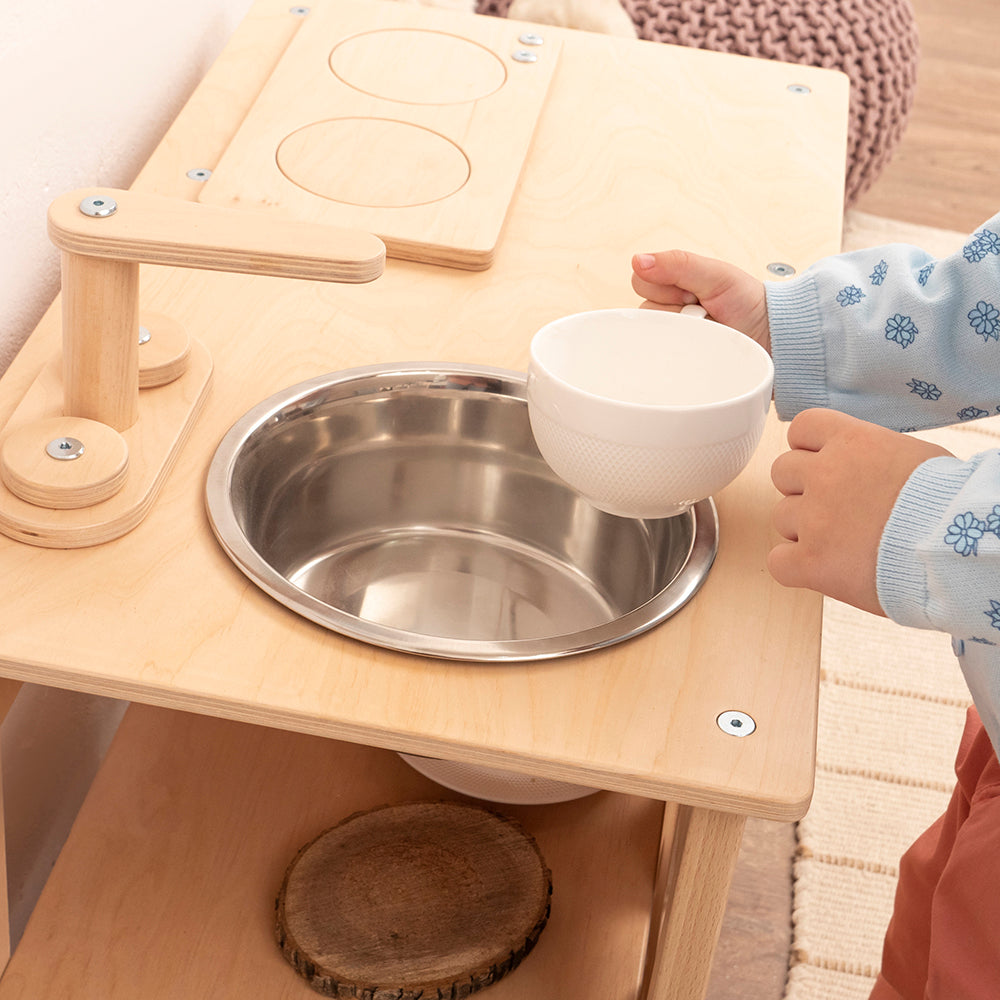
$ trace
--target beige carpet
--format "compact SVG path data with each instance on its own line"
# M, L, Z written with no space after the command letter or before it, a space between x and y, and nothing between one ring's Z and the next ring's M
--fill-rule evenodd
M784 1000L866 1000L879 968L882 938L891 912L899 858L908 845L942 812L954 783L953 764L969 697L947 635L904 628L830 600L825 603L815 795L807 816L797 825L798 847L794 863L792 952ZM847 213L844 249L898 242L914 243L939 256L960 247L964 235L908 225L857 213ZM1000 417L922 434L964 458L1000 443Z

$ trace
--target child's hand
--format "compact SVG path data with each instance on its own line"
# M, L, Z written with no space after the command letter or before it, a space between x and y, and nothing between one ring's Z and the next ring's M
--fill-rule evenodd
M640 295L655 304L673 306L700 303L712 318L745 333L770 352L770 338L764 284L734 265L681 250L671 250L653 254L637 254L632 259L633 274L632 287Z
M787 440L792 450L778 457L772 467L772 481L785 498L777 503L772 521L784 540L769 553L768 566L776 581L786 586L808 588L875 614L884 615L876 593L876 566L881 535L900 491L916 467L929 458L951 454L943 448L831 410L815 409L801 412L790 424Z

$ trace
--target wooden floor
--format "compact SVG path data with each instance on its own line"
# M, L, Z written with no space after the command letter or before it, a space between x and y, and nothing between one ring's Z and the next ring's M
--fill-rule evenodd
M996 57L1000 47L1000 4L995 0L912 0L920 33L921 53L915 102L905 134L888 167L855 207L866 212L938 228L971 231L1000 210L1000 63Z
M920 225L970 232L1000 210L1000 11L999 0L912 0L921 38L921 57L915 101L906 131L888 167L853 207L861 211ZM795 846L793 826L756 821L748 824L707 1000L779 1000L783 996L790 938L791 857Z

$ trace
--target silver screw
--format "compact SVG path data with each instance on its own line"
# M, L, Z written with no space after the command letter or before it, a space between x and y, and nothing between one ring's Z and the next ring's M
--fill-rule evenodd
M790 276L795 274L796 270L792 265L781 262L772 262L767 265L767 270L773 274L784 277Z
M140 346L148 343L151 339L152 335L149 329L144 326L140 325L139 330L139 342Z
M541 46L544 42L544 38L536 33L527 32L520 35L518 40L521 44L533 46Z
M533 63L538 61L538 57L537 53L522 49L523 50L517 50L512 53L512 58L516 61L524 63Z
M211 170L204 168L194 168L187 171L186 176L190 179L203 182L208 180L212 174Z
M793 94L804 95L811 93L811 88L806 85L800 84L789 84L786 89Z
M83 454L85 449L83 444L80 440L70 437L61 437L50 441L46 447L46 453L51 457L58 460L67 461L77 459Z
M296 16L307 16L310 12L310 8L305 6L295 6L290 8L289 12Z
M747 714L739 711L727 711L720 714L717 718L717 724L724 733L740 738L748 736L756 730L756 724L753 718Z
M114 214L117 210L118 206L115 200L106 196L89 196L80 203L79 210L85 215L96 218L104 218Z

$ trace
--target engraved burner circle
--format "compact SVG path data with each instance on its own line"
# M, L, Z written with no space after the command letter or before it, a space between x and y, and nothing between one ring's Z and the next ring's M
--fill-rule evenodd
M473 102L496 92L506 81L506 69L500 58L488 48L467 38L433 30L402 28L390 28L360 33L338 43L330 53L329 64L334 75L346 85L371 96L407 104L444 105Z
M333 201L359 206L385 208L411 207L442 200L456 193L467 183L471 170L469 160L461 148L441 134L411 123L382 118L339 118L312 123L291 133L279 144L276 155L278 167L291 182L314 194Z

